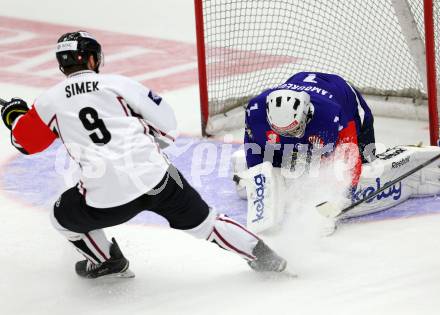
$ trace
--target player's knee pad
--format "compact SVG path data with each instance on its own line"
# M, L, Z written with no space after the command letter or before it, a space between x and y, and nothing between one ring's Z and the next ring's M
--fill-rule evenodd
M110 258L110 248L112 243L108 240L103 230L99 228L98 230L94 230L87 233L77 233L77 235L71 235L73 239L69 239L70 243L75 247L77 251L81 254L87 259L95 263L104 262Z
M77 251L81 254L87 259L95 263L99 263L105 261L110 257L110 252L109 254L111 243L107 239L103 230L102 229L91 231L87 233L79 233L71 231L63 227L56 218L53 211L51 211L51 222L55 229L68 239L67 240L77 249Z
M216 244L226 250L234 252L244 258L250 260L254 260L255 258L253 250L258 242L259 238L242 225L235 221L224 215L218 215L215 221L213 229L207 240Z
M251 260L255 259L252 252L259 239L256 235L252 233L245 227L234 220L224 215L216 213L212 208L207 218L197 227L190 230L186 230L186 232L197 238L205 239L216 244L222 248L238 254L243 258Z

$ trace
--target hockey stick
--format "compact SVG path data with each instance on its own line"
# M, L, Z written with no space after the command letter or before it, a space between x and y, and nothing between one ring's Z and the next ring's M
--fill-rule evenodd
M346 213L352 209L375 197L382 192L387 189L411 175L432 163L440 158L440 153L411 170L403 174L394 180L388 183L373 193L354 203L353 203L345 208L340 209L336 206L330 202L326 201L321 203L316 206L317 211L322 215L326 217L333 218L337 218Z

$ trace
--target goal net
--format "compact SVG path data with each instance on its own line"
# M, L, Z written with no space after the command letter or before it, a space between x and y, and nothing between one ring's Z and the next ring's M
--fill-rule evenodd
M301 71L314 71L334 73L344 77L364 94L381 96L383 100L395 97L409 98L414 107L425 102L429 98L436 99L429 91L439 84L440 48L440 0L384 0L376 1L354 0L328 0L324 1L308 0L195 0L198 42L199 72L203 124L209 134L218 131L210 122L218 115L223 116L232 109L245 105L248 99L266 89L279 85L295 73ZM383 101L380 106L387 107L387 103ZM217 129L226 127L221 123ZM430 43L433 49L427 49ZM436 126L438 139L438 121Z

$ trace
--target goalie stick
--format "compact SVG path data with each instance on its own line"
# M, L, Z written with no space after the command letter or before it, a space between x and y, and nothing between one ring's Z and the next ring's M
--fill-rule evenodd
M439 154L421 164L413 169L405 173L398 177L394 180L388 183L373 193L354 203L353 203L345 208L341 209L336 206L328 201L323 202L317 205L316 206L317 211L322 215L326 217L333 218L337 218L363 203L373 198L382 192L387 189L411 175L427 166L440 158L440 154Z

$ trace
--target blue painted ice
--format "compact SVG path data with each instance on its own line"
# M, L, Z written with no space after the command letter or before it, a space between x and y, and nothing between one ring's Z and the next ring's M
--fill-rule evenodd
M245 224L246 202L242 200L236 195L234 184L231 179L229 167L229 159L221 158L221 146L225 144L219 141L180 137L171 150L166 150L168 156L173 163L181 172L189 182L193 184L205 200L219 212L225 213ZM48 149L44 152L30 156L20 155L5 165L5 170L1 179L4 189L9 193L25 202L34 206L49 209L62 192L69 187L65 183L62 176L56 171L55 160L59 150L63 150L61 142L57 141ZM133 219L132 223L167 223L163 219L151 212L143 212ZM211 174L198 176L194 166L194 155L196 146L198 150L195 154L202 153L201 159L204 169L213 170ZM208 150L218 153L212 161L205 156ZM230 144L232 150L236 150L238 145ZM223 169L222 174L225 176L218 176L219 169Z
M236 144L226 144L220 141L186 137L180 137L172 147L166 151L170 159L186 178L199 192L205 200L219 212L226 214L242 223L246 222L246 202L237 196L231 174L228 156L223 156L222 152L235 150L240 146ZM55 160L58 150L63 150L60 142L56 142L45 152L32 156L19 155L6 165L2 180L4 189L11 194L25 202L34 206L49 209L61 193L68 187L65 183L62 176L56 171ZM414 198L400 204L391 209L374 214L358 218L346 220L345 222L355 222L407 217L440 212L440 197L428 197L426 198ZM168 224L165 220L153 213L146 211L129 221L133 223L139 223Z

